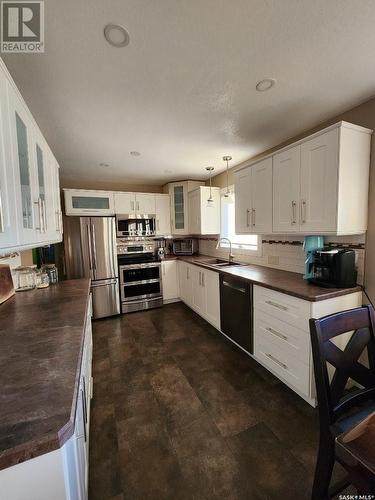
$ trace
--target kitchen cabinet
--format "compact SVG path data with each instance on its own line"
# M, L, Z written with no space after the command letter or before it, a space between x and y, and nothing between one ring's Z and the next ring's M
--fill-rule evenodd
M143 193L121 192L113 192L114 197L115 213L118 214L146 214L148 215L155 214L155 194L151 193Z
M266 234L272 232L272 158L268 158L235 173L235 226L237 234Z
M212 187L211 192L212 202L208 203L208 200L210 196L210 188L205 186L201 186L188 193L189 233L195 235L203 235L220 234L220 188Z
M167 236L171 235L171 221L170 202L170 198L168 194L156 194L155 197L156 224L156 236Z
M64 189L65 211L66 215L71 215L84 216L90 215L107 216L114 215L115 212L113 192L104 191L73 189Z
M193 298L191 306L196 312L218 329L220 329L220 302L219 279L219 275L216 271L211 271L199 266L192 265L191 269L193 289Z
M181 235L185 235L189 234L188 194L191 191L204 184L203 182L197 181L182 181L180 182L170 183L165 186L164 189L170 196L171 210L171 226L172 234Z
M192 307L200 316L204 317L205 313L205 298L206 296L204 288L204 277L203 268L196 266L192 266L192 271L193 293L193 302Z
M314 407L316 402L313 362L311 356L311 348L309 328L309 318L321 318L326 315L360 306L362 302L361 292L355 292L351 294L316 302L307 301L292 296L255 285L254 290L254 358ZM345 342L338 347L345 348Z
M179 296L178 283L178 271L177 260L164 260L161 262L162 278L162 285L163 301L169 303L178 300Z
M178 261L177 266L178 270L179 286L180 294L180 299L190 307L192 307L193 303L193 281L192 266L182 261Z
M273 157L273 232L286 233L294 232L304 234L340 234L344 235L365 233L367 226L367 208L371 130L344 122L339 123L301 141L296 145L280 152Z
M16 223L17 219L17 212L14 170L12 160L12 152L9 146L11 142L10 131L7 80L5 74L0 67L0 250L9 247L15 247L18 243L19 224Z

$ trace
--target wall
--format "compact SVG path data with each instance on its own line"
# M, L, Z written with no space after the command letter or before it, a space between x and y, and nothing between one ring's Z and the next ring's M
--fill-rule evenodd
M69 179L61 178L60 180L61 188L88 189L104 190L115 191L138 192L163 193L163 187L156 185L141 185L129 184L125 182L111 182L97 181L94 179Z
M364 282L369 295L375 302L375 268L372 264L375 258L375 140L372 140L370 171L369 204L368 234L357 237L343 237L327 238L327 242L337 242L341 244L346 244L355 248L357 257L359 277L359 282ZM263 236L263 253L261 257L241 256L240 260L302 273L303 269L304 255L301 245L292 242L299 241L297 237L269 235L271 236ZM229 170L229 184L234 184L234 171L278 149L305 137L327 126L343 120L375 130L375 98L374 98L358 106L317 125L312 129L306 130L301 134L271 148L259 155L253 157ZM212 255L219 255L213 242L200 240L200 251ZM212 180L213 185L222 188L226 186L226 172L216 175ZM279 263L275 265L273 257L278 257ZM274 240L281 241L283 243L267 243Z

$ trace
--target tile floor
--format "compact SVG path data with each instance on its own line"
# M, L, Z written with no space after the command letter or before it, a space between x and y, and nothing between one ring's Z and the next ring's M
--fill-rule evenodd
M253 360L234 346L201 318L180 302L164 308L93 322L94 354L93 362L94 396L92 407L90 446L90 500L243 499L267 499L300 500L310 498L318 434L317 412Z

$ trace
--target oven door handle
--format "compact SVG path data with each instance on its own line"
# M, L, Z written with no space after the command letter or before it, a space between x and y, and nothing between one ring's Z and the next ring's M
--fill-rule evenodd
M159 262L157 263L152 263L136 264L120 265L119 267L120 271L124 270L141 269L146 269L155 267L161 267L161 263Z
M148 284L153 283L157 283L161 281L160 278L158 279L141 280L137 281L129 282L123 282L122 280L121 284L126 287L131 286Z

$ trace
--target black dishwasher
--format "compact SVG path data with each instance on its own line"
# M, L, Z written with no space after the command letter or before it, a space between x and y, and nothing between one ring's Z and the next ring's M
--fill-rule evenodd
M220 277L220 307L221 331L249 353L253 353L253 285L247 281L237 277L221 274Z

